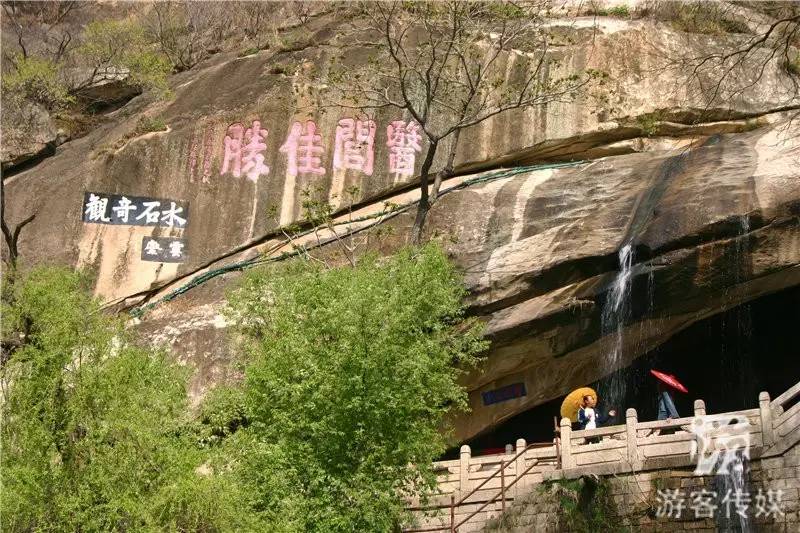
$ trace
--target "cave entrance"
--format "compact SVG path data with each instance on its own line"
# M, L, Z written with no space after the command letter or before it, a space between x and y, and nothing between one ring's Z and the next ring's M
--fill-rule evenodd
M766 390L774 399L800 380L800 350L795 329L800 327L800 287L793 287L752 301L698 322L678 333L657 348L641 356L630 366L617 373L626 385L624 405L614 405L618 412L616 423L624 423L624 412L627 407L636 407L639 420L655 420L657 413L657 399L656 381L648 371L653 368L675 375L689 389L689 394L674 393L676 406L681 416L692 416L694 399L704 399L709 414L758 407L758 393ZM471 446L474 455L496 452L524 437L527 442L545 442L553 440L554 418L558 413L562 397L517 415L490 431L465 442ZM601 392L609 383L612 375L590 385ZM448 452L447 458L458 457L456 447Z

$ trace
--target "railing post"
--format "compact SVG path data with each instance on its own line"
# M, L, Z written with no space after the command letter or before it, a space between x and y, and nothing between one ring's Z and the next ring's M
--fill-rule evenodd
M570 419L565 417L561 419L560 427L561 443L561 461L562 469L566 469L574 467L572 453L571 433L572 431Z
M501 501L502 511L505 512L505 472L506 464L504 460L501 460L500 468L501 486Z
M514 449L512 445L510 444L506 444L505 447L505 453L508 454L512 454L514 453Z
M638 454L637 437L637 428L638 420L637 411L633 408L628 408L626 411L626 436L627 444L628 460L632 467L639 465L641 461Z
M454 494L450 494L450 529L451 533L455 533L455 498Z
M705 416L706 414L706 407L704 402L702 399L698 399L694 401L694 415L697 416Z
M463 445L460 449L459 479L459 488L462 494L466 493L469 489L469 474L471 455L471 448L467 445Z
M516 444L516 452L517 456L515 464L515 479L517 480L515 483L515 497L519 498L522 494L522 480L518 479L522 477L525 470L526 461L525 460L525 453L521 453L527 446L525 439L517 439Z
M762 442L764 447L774 444L774 431L772 417L772 410L770 404L770 397L768 392L761 392L759 395L759 406L762 434Z

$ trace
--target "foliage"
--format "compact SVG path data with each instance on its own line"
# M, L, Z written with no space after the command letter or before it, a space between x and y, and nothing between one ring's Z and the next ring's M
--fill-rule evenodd
M660 0L652 0L641 5L639 12L640 16L648 17L671 24L676 30L693 33L718 35L728 33L751 33L746 23L736 18L737 14L731 11L730 7L724 3L695 1L683 2Z
M12 60L15 67L12 71L5 73L2 78L3 97L7 99L24 99L42 105L49 110L55 110L63 108L75 100L70 96L68 88L59 77L58 69L55 63L49 60L32 56L13 55Z
M219 443L221 439L231 435L241 427L249 425L246 412L244 391L240 387L226 386L218 386L207 395L203 402L197 428L199 440L202 444L209 445Z
M3 302L3 336L25 330L24 343L2 369L2 450L3 494L0 505L6 531L99 531L122 530L222 531L246 527L248 518L237 512L242 496L229 477L200 475L195 470L206 461L205 452L194 443L191 434L183 430L187 411L185 373L162 352L154 352L135 346L122 330L120 323L104 315L98 302L89 295L86 276L55 267L38 267L14 282L12 303Z
M614 17L625 18L630 18L630 11L627 5L623 5L619 5L612 7L608 9L608 16Z
M621 524L611 496L609 492L608 482L603 478L584 477L579 479L569 480L559 480L543 483L541 490L553 490L558 497L561 510L568 530L584 533L589 533L597 531L618 532L629 531Z
M167 59L162 55L148 50L140 50L127 56L122 64L129 69L129 76L126 81L131 85L144 90L150 89L154 90L164 98L170 98L172 94L168 87L168 83L167 78L171 71L171 65Z
M123 69L128 71L127 83L142 89L154 89L167 93L167 77L172 68L166 57L153 51L146 41L144 28L134 20L108 20L88 23L84 32L82 45L76 50L79 55L93 70L91 77L82 85L87 86L119 73L116 69Z
M137 122L134 134L136 136L145 134L150 132L167 131L167 126L163 118L159 116L155 117L146 116L142 116Z
M589 14L597 16L606 16L622 18L629 18L631 15L630 11L627 5L618 5L608 8L602 7L592 3L588 10Z
M646 137L651 137L657 133L660 122L663 120L663 113L657 111L657 112L645 114L636 117L636 123Z
M308 261L297 261L280 269L252 271L230 296L228 314L242 338L247 365L243 405L247 424L227 440L224 456L243 480L253 508L279 531L390 531L404 515L403 494L432 487L431 461L446 449L442 426L445 413L466 407L466 394L456 380L484 346L477 323L464 319L461 301L465 291L452 265L437 247L430 245L420 249L407 249L383 262L374 257L363 258L353 267L329 269ZM237 409L225 408L221 412L238 413Z
M250 47L240 52L237 56L238 57L245 57L250 55L257 54L260 50L260 48L256 47Z
M758 118L750 118L746 119L744 129L743 127L742 131L751 131L767 125L767 123L764 119Z

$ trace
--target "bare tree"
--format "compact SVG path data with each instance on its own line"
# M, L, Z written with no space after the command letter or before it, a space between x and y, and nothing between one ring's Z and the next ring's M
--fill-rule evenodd
M594 71L577 72L558 78L550 78L548 71L555 60L549 46L549 36L545 19L550 2L543 0L524 2L471 2L451 0L440 2L381 2L364 4L356 16L350 41L371 50L374 55L354 76L342 67L332 69L329 82L345 95L339 105L362 110L392 108L406 111L417 124L428 142L420 172L420 200L412 231L413 242L420 241L427 213L437 198L442 181L452 176L460 137L465 129L508 111L547 105L552 102L571 100L601 73ZM432 176L431 170L439 150L447 145L443 168ZM505 61L512 54L522 63L511 77L506 75Z
M268 42L273 41L277 41L277 24L279 19L277 15L285 10L283 3L245 2L239 2L235 4L237 16L237 21L243 32L246 39L253 43L255 47L260 49L265 47Z
M765 83L775 84L771 92L781 100L780 104L787 109L800 109L800 3L781 1L747 2L679 2L649 1L640 7L640 15L671 23L676 29L691 33L713 34L719 36L722 45L711 52L697 53L690 49L683 55L665 58L666 64L675 70L684 85L698 88L706 111L729 106L729 102L743 96L745 92Z
M7 257L3 259L9 271L9 276L12 276L17 266L17 261L19 256L18 245L20 233L25 226L34 220L36 213L32 214L18 224L14 225L9 224L6 219L5 206L6 202L4 180L0 180L0 224L8 252Z
M17 274L18 260L19 256L18 245L20 234L23 228L35 219L36 213L32 214L16 225L11 225L7 222L5 210L5 187L2 179L0 179L0 224L7 249L7 255L4 259L5 267L5 274L1 280L0 297L4 303L11 304L14 300L14 286ZM29 337L31 325L29 319L24 319L17 330L11 331L4 330L0 336L0 369L4 366L15 350L22 346Z
M30 54L35 53L56 63L60 62L67 52L75 44L71 30L66 23L79 10L85 7L88 3L75 0L45 1L2 1L3 13L17 38L18 50L4 50L4 57L13 64L15 61L13 52L19 53L25 60Z
M145 18L145 25L153 41L158 43L162 52L168 57L177 71L188 70L220 48L232 29L231 6L224 2L195 2L187 0L165 0L155 2Z

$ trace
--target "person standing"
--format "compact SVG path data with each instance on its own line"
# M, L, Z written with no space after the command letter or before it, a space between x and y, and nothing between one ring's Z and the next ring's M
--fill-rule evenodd
M658 390L658 420L670 420L674 418L681 418L675 406L671 390L659 382L657 386Z
M599 424L603 424L616 415L615 410L610 410L607 415L603 415L596 406L597 402L595 397L591 395L584 395L581 407L578 412L578 423L581 429L596 429Z

